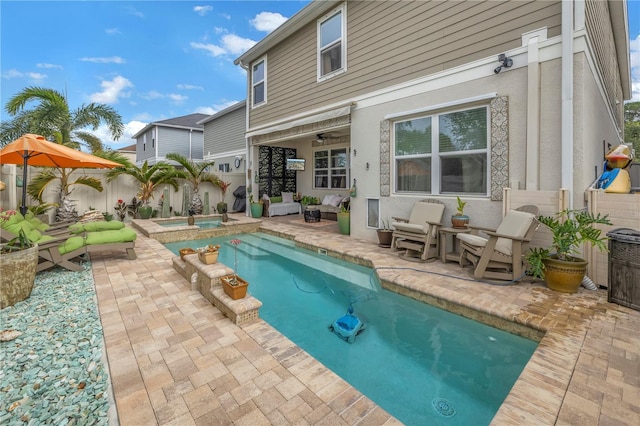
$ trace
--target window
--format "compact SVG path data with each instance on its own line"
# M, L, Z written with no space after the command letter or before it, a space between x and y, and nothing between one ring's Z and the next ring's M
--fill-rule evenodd
M395 191L399 193L406 192L440 194L459 194L488 195L488 143L489 139L488 107L485 106L394 122Z
M333 11L318 21L318 80L320 81L346 71L346 21L345 17L346 13L346 6L343 6Z
M263 58L252 66L252 105L256 106L266 102L266 58Z
M348 180L347 172L348 166L347 148L318 151L314 152L314 188L339 189L346 189Z

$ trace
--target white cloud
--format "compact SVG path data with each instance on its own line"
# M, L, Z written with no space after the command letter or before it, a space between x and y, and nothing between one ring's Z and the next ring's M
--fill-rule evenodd
M631 69L632 91L632 97L631 101L640 101L640 34L634 40L630 40L630 65Z
M127 9L128 13L139 18L144 19L144 14L133 7L128 7Z
M203 91L205 89L201 86L199 86L188 84L178 84L177 87L178 89L189 90L199 90Z
M121 34L120 30L116 27L112 28L105 29L105 33L109 35L112 35Z
M133 119L138 121L142 121L151 122L152 120L152 115L146 112L142 112L135 115L134 115Z
M106 145L114 149L116 149L133 144L135 141L132 136L145 127L148 123L136 120L133 120L124 124L124 129L123 134L118 141L114 141L111 137L108 127L102 123L96 131L89 131L99 138Z
M47 75L45 74L38 73L32 72L27 73L27 75L29 78L31 80L35 82L40 82L47 78Z
M140 94L140 97L146 100L151 100L164 98L165 96L159 92L154 90L152 90L144 94Z
M231 16L230 14L222 13L219 16L228 20L231 20Z
M250 21L251 25L255 27L258 31L270 32L272 31L286 21L288 18L285 17L278 13L266 12L262 12L257 14L255 18Z
M257 42L250 39L240 37L234 34L229 34L222 37L222 43L226 50L235 55L238 55L243 53L255 45Z
M2 76L3 78L8 79L24 77L24 73L21 72L15 69L11 69L2 74Z
M170 99L175 103L178 104L184 103L187 99L188 101L188 96L177 94L169 94L168 97Z
M39 63L35 65L39 68L54 69L52 68L63 69L63 67L64 66L60 65L45 63Z
M211 107L204 106L202 107L197 107L194 112L195 113L199 113L204 114L211 115L215 114L216 111Z
M122 64L126 63L125 60L120 57L116 56L111 56L113 57L86 57L80 58L80 61L86 62L101 63L113 63Z
M191 42L190 44L192 48L196 49L200 49L208 51L210 55L215 57L224 55L227 53L225 49L219 46L213 44L205 43Z
M129 97L131 93L124 90L134 85L127 79L118 75L110 81L101 81L102 92L93 93L90 97L92 102L111 104L118 103L120 97Z
M216 34L222 34L227 32L227 30L225 28L221 27L214 27L214 30Z
M212 106L200 106L195 109L194 113L201 113L211 115L215 114L237 103L239 101L234 100L232 101L228 101L221 104L215 104Z
M213 7L211 6L194 6L193 10L201 16L204 16L209 12L213 10Z

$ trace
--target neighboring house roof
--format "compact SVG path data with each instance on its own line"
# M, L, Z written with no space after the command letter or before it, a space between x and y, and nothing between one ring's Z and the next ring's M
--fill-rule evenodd
M135 152L136 150L136 144L132 144L132 145L127 146L117 149L117 151L122 151L124 152L128 151Z
M203 125L215 119L225 115L242 108L246 107L246 100L242 100L228 107L223 110L216 113L208 116L204 119L197 123Z
M189 129L202 131L204 127L198 122L208 117L207 114L196 113L174 118L158 121L150 123L131 137L134 139L143 134L151 128L156 126Z

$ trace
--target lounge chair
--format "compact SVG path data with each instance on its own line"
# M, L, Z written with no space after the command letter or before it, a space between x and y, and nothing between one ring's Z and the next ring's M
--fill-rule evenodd
M457 233L456 237L459 241L461 250L460 265L465 266L469 261L475 266L473 274L476 279L493 279L509 281L519 279L523 273L523 259L531 239L539 224L533 213L511 210L506 214L498 228L494 231L470 226L474 232L481 230L487 237L480 236L476 233L467 234Z
M391 246L395 250L405 250L401 255L409 260L413 259L412 254L418 253L420 260L425 261L438 256L438 234L445 208L444 204L436 200L426 199L418 201L414 204L409 218L405 219L394 217L395 221L391 223L394 229Z
M87 253L93 253L118 250L125 250L130 260L136 259L135 246L136 233L130 228L126 227L116 230L95 231L69 237L56 237L49 235L44 235L37 230L23 224L22 228L30 240L38 245L40 261L37 268L37 272L56 266L60 266L69 270L76 271L82 270L82 267L71 260ZM3 241L12 239L17 235L6 229L2 228L0 232L0 237Z

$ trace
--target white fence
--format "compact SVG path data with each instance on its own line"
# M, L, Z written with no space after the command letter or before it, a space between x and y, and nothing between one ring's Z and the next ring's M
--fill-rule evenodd
M100 192L84 185L73 185L69 199L73 200L79 214L92 209L110 213L115 215L115 206L119 198L129 204L138 191L138 182L130 176L121 176L108 184L104 176L107 171L100 169L78 169L72 173L70 181L74 181L81 176L93 177L101 180L104 190ZM22 168L10 165L2 165L0 169L0 178L6 185L6 189L0 193L0 206L3 210L18 209L21 204L23 187L17 185L17 181L22 181ZM237 187L245 184L245 173L218 173L221 179L231 183L225 198L230 211L236 198L232 194ZM204 203L205 193L209 193L209 203L212 209L222 200L222 193L219 187L206 183L200 185L199 194ZM176 193L168 184L170 205L174 213L182 211L183 195L185 184L184 180ZM54 182L48 186L43 197L45 202L58 202L58 182ZM154 193L154 197L151 201L152 208L160 210L160 198L163 192L164 185ZM32 177L31 173L38 173L38 168L28 167L28 180ZM27 205L34 205L37 203L27 196ZM54 211L49 211L49 219L53 219Z

